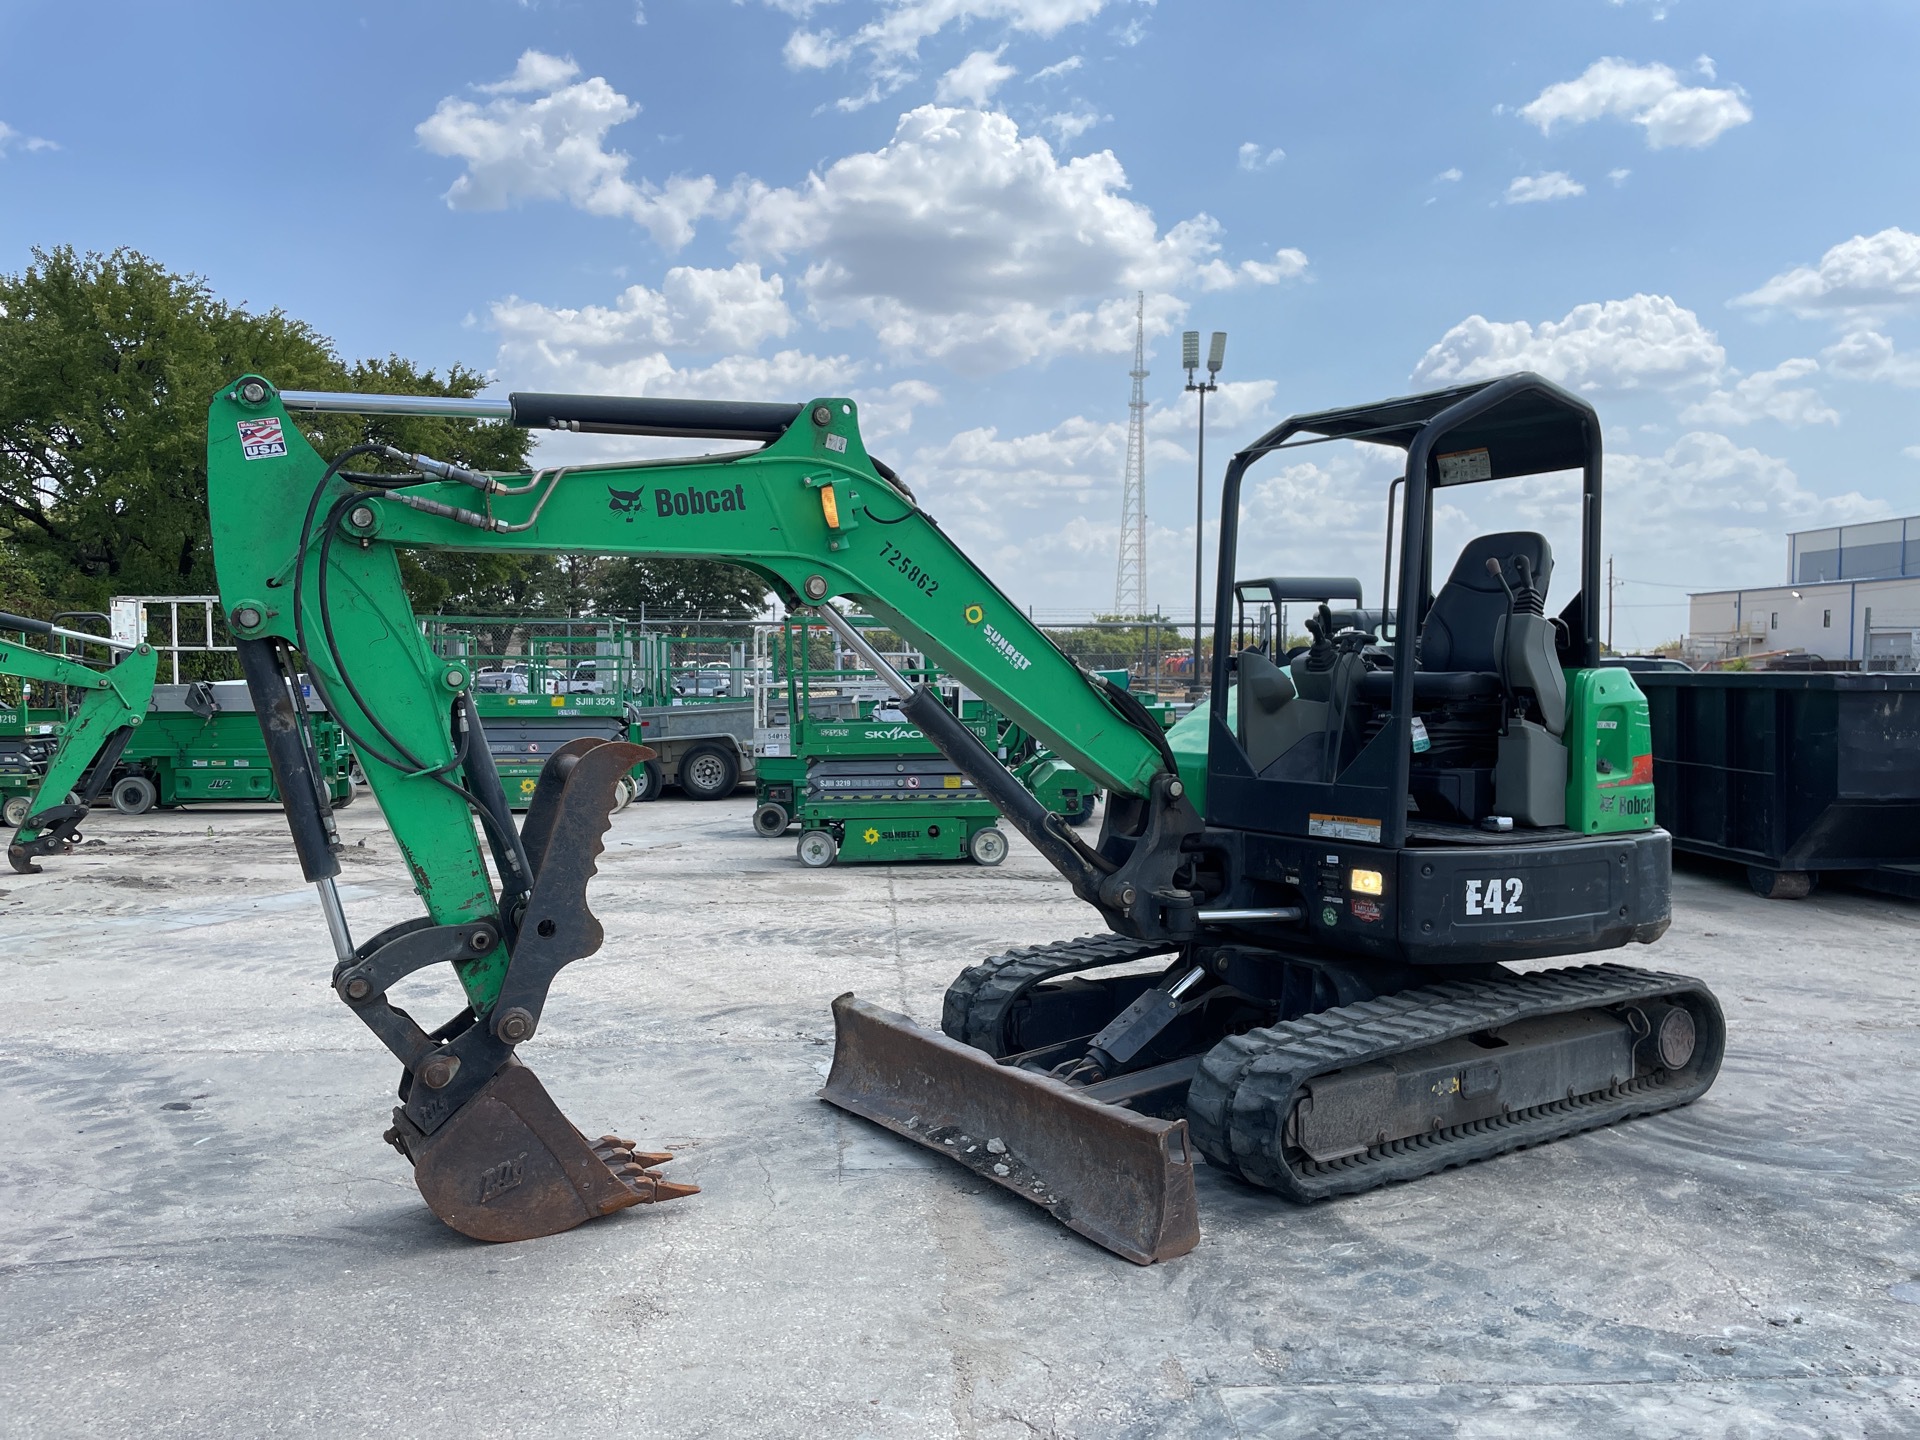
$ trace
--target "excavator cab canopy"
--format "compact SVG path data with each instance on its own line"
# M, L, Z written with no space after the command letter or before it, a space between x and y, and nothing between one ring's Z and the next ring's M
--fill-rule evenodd
M1591 405L1540 376L1521 372L1500 379L1291 417L1232 458L1224 483L1212 681L1208 817L1220 824L1286 835L1339 834L1397 848L1432 821L1471 828L1495 819L1494 752L1516 714L1543 721L1556 745L1565 722L1566 694L1560 670L1594 667L1600 656L1596 609L1585 602L1598 588L1601 463L1600 429ZM1274 452L1335 440L1390 446L1406 452L1405 470L1391 482L1380 596L1368 607L1354 578L1235 578L1242 485L1248 469ZM1433 545L1434 496L1445 488L1558 472L1577 472L1581 489L1581 552L1573 568L1577 592L1556 618L1536 622L1551 585L1555 558L1544 535L1506 528L1471 539L1436 585ZM1284 655L1284 637L1247 644L1273 628L1265 614L1250 626L1250 610L1304 601L1316 606L1309 652ZM1515 637L1530 624L1537 633L1532 661L1515 667Z

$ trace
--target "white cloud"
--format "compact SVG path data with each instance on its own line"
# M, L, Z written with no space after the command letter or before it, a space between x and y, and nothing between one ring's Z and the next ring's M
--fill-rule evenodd
M1665 19L1671 7L1671 0L1609 0L1617 9L1631 3L1645 4L1649 12L1649 18L1657 22Z
M1081 68L1084 63L1084 57L1076 54L1052 65L1044 67L1028 77L1028 84L1059 77Z
M1455 183L1463 179L1463 171L1457 167L1450 167L1434 177L1435 183Z
M1650 148L1700 147L1711 143L1726 131L1753 119L1739 88L1716 89L1688 85L1669 67L1662 64L1636 65L1614 56L1597 60L1577 79L1552 84L1517 113L1548 135L1557 124L1579 125L1611 115L1642 126Z
M999 87L1019 72L1013 67L1001 63L1000 57L1006 49L1004 45L993 51L972 51L956 66L943 75L937 85L936 98L943 102L966 102L983 107Z
M1099 112L1083 102L1077 102L1076 108L1043 116L1037 126L1053 135L1061 146L1070 145L1094 126L1112 118Z
M1350 575L1359 579L1368 602L1379 604L1387 487L1404 463L1398 453L1374 446L1343 444L1309 452L1309 457L1278 455L1251 471L1243 494L1236 569L1240 575ZM1185 525L1184 554L1188 562L1184 611L1191 611L1192 523ZM1190 473L1182 514L1191 517L1193 502ZM1315 517L1310 529L1298 523L1303 514Z
M482 93L495 94L512 94L559 89L579 74L579 66L569 57L558 57L530 48L520 56L514 71L504 80L473 87Z
M1238 149L1238 167L1245 171L1258 171L1270 168L1285 159L1285 151L1279 147L1267 148L1256 142L1249 141L1241 144Z
M937 359L979 372L1072 352L1124 353L1131 345L1131 290L1148 290L1148 328L1161 334L1182 308L1169 291L1188 284L1208 289L1274 283L1300 273L1307 261L1298 251L1282 250L1270 260L1232 264L1220 259L1219 224L1202 214L1160 231L1150 210L1125 196L1126 175L1111 151L1060 161L1042 138L1026 135L1005 115L927 105L902 116L891 140L877 151L846 156L794 188L752 187L736 237L745 255L775 259L809 256L802 283L813 315L822 325L866 324L895 355Z
M1761 419L1772 419L1791 426L1839 423L1840 414L1824 401L1815 390L1794 383L1820 371L1820 363L1810 358L1789 359L1770 370L1758 372L1739 379L1731 388L1718 388L1680 413L1679 420L1686 425L1742 425Z
M415 132L431 153L464 161L467 167L445 194L450 208L494 211L526 200L563 200L591 214L625 217L645 227L666 251L678 250L692 238L696 221L715 210L720 190L712 176L673 176L663 185L627 179L628 155L605 148L607 132L638 114L641 109L600 77L579 80L574 62L531 50L523 54L511 76L481 90L494 97L482 103L447 96Z
M10 149L16 148L28 152L56 150L60 148L55 142L41 137L27 135L0 121L0 159L4 159Z
M492 322L508 342L538 345L550 351L599 356L636 350L753 350L768 339L786 337L794 322L783 297L783 281L779 275L763 276L757 263L741 262L725 270L676 267L666 273L660 291L636 284L627 288L611 307L592 305L579 309L552 307L511 297L492 305Z
M1510 205L1542 202L1575 197L1585 194L1585 186L1571 178L1566 172L1554 171L1534 176L1515 177L1510 183L1504 197L1505 203Z
M842 109L858 109L885 94L891 94L912 77L920 43L953 26L963 28L973 22L996 22L1015 32L1045 39L1097 16L1113 0L880 0L877 17L844 36L829 28L795 29L782 50L787 65L795 70L824 69L860 58L873 82L865 94L842 101ZM769 2L802 20L809 19L816 5Z
M1904 447L1901 453L1905 456L1913 459L1920 460L1920 444Z
M1420 359L1413 376L1421 383L1449 384L1489 378L1519 370L1531 370L1583 392L1673 387L1715 379L1725 367L1725 350L1694 313L1665 296L1638 294L1626 299L1580 305L1558 322L1492 322L1476 314L1454 326Z
M1717 69L1712 57L1703 53L1695 59L1693 69L1709 81L1717 79Z
M908 433L912 429L917 407L941 404L943 397L936 387L924 380L908 379L878 389L855 387L850 396L859 406L859 424L862 437L868 445Z
M1777 275L1755 290L1730 302L1739 306L1783 308L1802 316L1871 314L1905 308L1920 300L1920 235L1891 226L1871 236L1855 236L1830 248L1814 266L1800 266Z
M1830 373L1850 379L1884 382L1911 388L1920 387L1920 354L1897 351L1891 338L1868 328L1851 332L1821 353Z
M1700 586L1747 583L1778 566L1781 535L1788 531L1871 519L1886 513L1887 505L1854 492L1824 498L1803 485L1786 461L1738 444L1718 432L1696 431L1683 435L1661 455L1614 454L1607 459L1607 525L1609 542L1622 553L1635 553L1642 578L1668 571L1696 580Z
M1624 184L1632 173L1630 169L1624 167L1620 167L1609 171L1607 178L1617 187Z

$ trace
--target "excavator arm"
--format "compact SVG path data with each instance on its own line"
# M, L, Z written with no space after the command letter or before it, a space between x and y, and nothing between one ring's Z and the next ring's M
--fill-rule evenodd
M78 824L105 785L134 727L141 723L151 702L159 657L151 647L140 644L109 670L100 671L63 656L0 640L0 674L33 682L65 686L82 692L81 702L65 729L23 821L8 846L9 865L19 873L38 873L37 857L70 848L78 838ZM0 612L0 630L62 637L99 645L110 644L106 638L63 629L35 619Z
M335 988L406 1066L391 1141L411 1158L428 1204L454 1227L489 1240L550 1233L619 1207L688 1192L658 1177L650 1156L610 1137L592 1147L558 1113L513 1051L534 1034L552 975L602 942L585 900L616 780L650 751L618 743L575 742L552 759L516 832L469 698L470 673L433 652L417 627L401 581L399 551L438 549L714 558L752 569L790 606L810 606L895 687L903 709L1122 935L1176 946L1195 931L1195 896L1183 884L1183 843L1201 829L1158 727L1127 694L1075 666L921 511L904 483L866 454L852 401L826 397L801 406L519 394L504 405L407 397L287 395L248 375L214 397L209 414L209 503L222 602L248 678L305 873L319 888L338 957ZM708 457L488 475L366 444L328 461L309 447L290 417L298 409L467 415L544 428L744 441L750 446ZM356 946L336 895L331 819L314 781L290 652L296 651L352 742L429 913ZM1088 844L1031 796L927 688L907 685L841 617L833 601L851 601L890 626L1109 791L1108 817L1097 843ZM444 960L459 974L469 1005L459 1017L429 1034L386 998L390 985L411 970Z

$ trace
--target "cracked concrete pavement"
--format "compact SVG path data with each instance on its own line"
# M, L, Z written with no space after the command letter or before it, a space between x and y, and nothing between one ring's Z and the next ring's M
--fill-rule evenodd
M1203 1241L1190 1257L1145 1270L1113 1258L1011 1197L815 1099L831 1050L830 998L849 989L937 1024L941 992L962 964L1008 945L1084 934L1092 917L1022 842L1004 866L800 867L791 843L755 837L747 795L707 805L672 797L616 816L591 900L609 936L601 953L563 972L527 1058L576 1124L677 1150L670 1172L704 1193L521 1246L476 1246L431 1219L399 1158L382 1143L397 1066L331 994L326 932L275 811L96 816L97 844L0 883L0 963L12 1001L0 1069L8 1149L0 1174L0 1435L570 1435L612 1426L693 1436L1892 1436L1920 1432L1920 1303L1920 1195L1914 1126L1917 907L1849 892L1763 903L1722 870L1682 869L1670 936L1623 959L1702 975L1723 999L1732 1033L1720 1083L1694 1107L1361 1197L1300 1209L1200 1168ZM358 936L417 912L403 866L375 807L346 810L343 894ZM412 981L401 1002L432 1024L456 1008L450 980Z

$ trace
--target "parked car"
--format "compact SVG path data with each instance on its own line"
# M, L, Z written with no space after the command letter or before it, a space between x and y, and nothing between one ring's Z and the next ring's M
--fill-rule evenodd
M674 694L683 698L716 698L728 696L731 692L731 672L726 666L715 669L706 667L684 672L675 678L672 684Z
M585 694L600 695L608 693L607 682L600 677L596 660L584 660L576 665L570 675L560 677L552 681L554 694Z
M503 669L483 669L475 673L473 680L474 690L483 693L508 693L521 694L528 693L530 688L528 677L524 666L514 666Z

